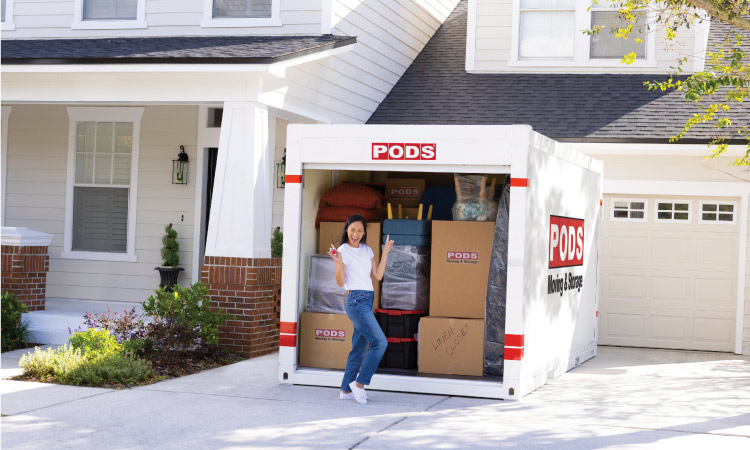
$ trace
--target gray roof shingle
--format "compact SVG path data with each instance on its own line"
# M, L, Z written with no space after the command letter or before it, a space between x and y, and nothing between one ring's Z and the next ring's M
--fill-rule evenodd
M538 132L561 141L604 142L640 142L663 143L679 132L687 119L699 111L696 104L686 102L678 91L660 92L648 91L643 85L644 81L666 78L661 76L642 74L547 74L511 73L483 74L465 72L465 63L467 1L462 0L369 119L369 124L529 124ZM680 143L705 142L715 137L717 131L713 124L704 124L695 127ZM750 111L750 106L733 106L733 111L746 116Z
M322 35L318 36L235 36L118 38L98 39L2 40L2 64L144 64L152 63L209 64L269 64L356 43L356 38L347 36Z

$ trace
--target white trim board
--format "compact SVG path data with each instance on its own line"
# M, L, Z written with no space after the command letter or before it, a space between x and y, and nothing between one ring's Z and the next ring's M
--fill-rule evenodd
M735 354L742 354L744 310L745 283L748 252L747 244L748 222L748 208L750 204L750 183L712 182L668 181L622 180L604 180L603 184L603 194L660 195L670 196L727 197L740 197L740 219L737 280L737 296L735 350Z
M7 164L9 119L12 110L12 106L2 106L2 158L0 163L2 172L2 190L0 200L0 226L5 226L5 221L6 189L7 183Z
M476 30L476 26L477 22L476 18L477 6L477 0L469 0L468 6L467 27L466 49L465 54L465 71L473 71L475 68Z
M614 155L625 154L631 156L705 156L710 154L710 147L706 144L650 144L628 143L574 143L572 142L567 144L572 146L578 151L590 155ZM738 156L742 155L747 151L747 147L742 145L730 145L724 155L729 156Z

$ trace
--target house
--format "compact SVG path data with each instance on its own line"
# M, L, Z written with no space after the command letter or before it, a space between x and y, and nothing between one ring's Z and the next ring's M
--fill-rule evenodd
M147 298L158 285L162 228L171 222L179 234L182 286L201 279L209 286L212 300L238 318L223 331L224 343L252 356L277 349L280 260L271 258L270 245L272 229L282 224L282 161L288 123L364 123L458 2L451 0L384 1L380 0L68 0L46 1L2 0L2 180L3 286L14 287L35 312L29 316L38 341L65 342L71 318L80 320L82 313L106 307L127 308ZM186 173L173 170L183 147L188 160Z
M701 71L714 28L705 23L679 32L677 44L664 49L660 29L643 34L641 42L621 43L604 34L592 39L576 30L617 20L605 3L588 10L589 2L512 0L421 0L390 2L381 0L241 1L253 10L237 11L221 0L146 1L78 0L50 2L6 0L2 26L3 180L3 226L30 228L50 235L47 305L107 300L127 304L145 299L157 283L158 248L163 226L171 222L180 233L183 283L203 279L211 288L212 299L240 318L225 335L226 342L252 356L276 347L279 262L269 257L270 232L281 223L282 191L274 186L274 163L281 162L287 123L455 124L530 124L535 130L603 161L605 175L602 220L598 340L600 344L750 353L750 279L748 275L748 173L726 165L744 147L733 141L728 157L705 161L706 145L714 133L710 125L696 127L683 141L668 143L695 109L674 92L646 92L642 82L665 76L678 55L687 55L686 71ZM101 203L108 207L109 223L85 222L95 230L108 230L104 245L78 228ZM172 163L182 144L190 159L187 185L172 184ZM110 145L106 155L99 155L99 126ZM630 66L618 62L631 49L641 56ZM18 241L39 242L45 238L16 231ZM109 163L109 171L96 171L98 157Z
M681 30L672 48L663 48L663 29L642 34L642 43L622 43L605 33L594 39L575 31L616 20L615 12L602 2L589 11L585 1L462 0L368 121L373 124L530 124L535 130L604 162L604 190L600 255L598 344L750 353L750 273L748 265L748 203L750 174L746 170L727 165L746 151L745 142L730 141L730 156L703 161L708 151L706 144L717 133L711 124L696 127L677 144L668 141L696 111L695 105L685 102L677 92L647 92L642 82L665 77L678 56L688 56L685 72L703 71L705 53L714 40L724 37L722 26L704 24ZM630 50L641 56L629 67L618 62ZM747 106L737 106L738 113L746 114Z

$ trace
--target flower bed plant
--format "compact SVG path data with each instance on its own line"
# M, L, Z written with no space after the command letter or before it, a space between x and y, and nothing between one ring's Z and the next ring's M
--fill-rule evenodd
M138 314L134 308L120 313L110 311L100 314L87 313L84 317L87 329L70 330L69 344L55 349L39 350L23 356L19 364L25 371L19 378L78 385L109 387L123 387L142 384L197 372L201 370L238 361L241 357L218 347L218 326L231 316L220 310L212 310L206 297L208 290L202 283L196 283L186 288L175 285L173 293L161 288L142 304L145 314Z
M1 319L0 344L2 352L18 349L26 347L29 340L28 321L22 321L22 315L26 310L26 306L18 300L15 294L5 291L1 297L1 306L0 317Z

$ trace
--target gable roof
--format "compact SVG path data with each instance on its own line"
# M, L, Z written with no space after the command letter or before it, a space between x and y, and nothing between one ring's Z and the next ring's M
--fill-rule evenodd
M680 131L686 120L699 110L695 104L686 102L677 91L661 92L648 91L643 85L644 81L666 78L651 74L602 74L466 73L465 68L467 1L462 0L428 43L369 119L369 124L529 124L538 132L560 141L665 143ZM718 133L713 123L697 125L679 143L708 142ZM733 106L734 113L750 113L750 106Z
M153 64L160 63L189 64L270 64L356 43L356 37L324 35L320 36L208 36L89 39L3 40L1 58L2 64Z

